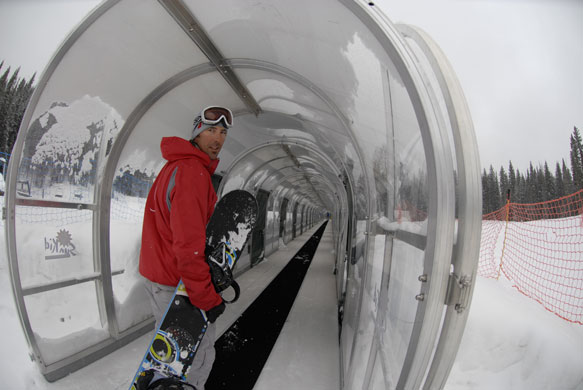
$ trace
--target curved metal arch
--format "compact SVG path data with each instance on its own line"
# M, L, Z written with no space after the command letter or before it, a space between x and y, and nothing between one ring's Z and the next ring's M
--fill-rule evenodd
M279 182L279 185L285 181L292 185L298 182L306 181L305 176L300 173L296 173L298 174L289 175L284 178L283 177L283 181ZM338 192L334 190L331 184L327 180L322 182L329 185L328 191L325 192L333 191L331 193L335 194ZM318 185L322 186L321 181ZM297 178L298 180L296 181L292 181ZM325 207L325 204L322 204L323 207Z
M273 186L276 188L286 188L290 190L291 191L297 191L297 188L290 186L283 185L282 183L286 182L290 177L300 177L305 180L303 174L299 173L298 174L286 176L287 177L282 177L278 180L277 180L275 185ZM307 198L311 200L314 205L318 204L310 197L306 195ZM321 202L317 202L321 205L318 207L325 207L325 205ZM293 183L288 183L291 184Z
M409 53L400 42L387 38L398 35L381 19L378 24L368 22L375 19L364 5L341 0L347 7L366 24L393 60L409 94L419 125L428 162L430 211L428 225L428 230L437 233L428 237L425 253L425 270L431 276L428 282L424 283L421 293L426 297L425 301L419 303L412 338L399 381L398 387L418 388L422 382L441 323L441 312L440 303L445 300L447 283L442 282L448 278L449 268L442 263L436 268L427 259L441 259L441 263L450 258L453 246L454 200L447 189L454 188L452 162L439 160L434 152L437 146L441 152L439 156L446 160L451 159L451 153L447 153L448 144L440 126L435 120L439 116L434 112L430 97L426 93L421 75L417 72ZM346 120L331 101L326 101L326 94L303 77L275 64L248 59L232 59L228 62L239 67L270 71L292 79L309 88L327 103L344 125L354 144L359 146ZM356 318L361 317L363 287L357 299ZM364 169L366 193L370 193L368 171ZM354 370L356 365L354 353L350 358L349 370ZM366 166L360 154L361 147L357 147L357 154L362 166ZM371 215L373 205L368 201L367 213ZM353 346L359 342L358 334L353 340ZM368 273L368 263L364 264L364 273ZM349 372L348 377L355 379ZM439 220L440 229L436 228Z
M309 110L324 112L323 110L312 105L308 105L302 102L297 102L283 96L269 95L270 96L265 96L261 99L258 100L259 103L263 103L270 100L280 100L293 103L303 107ZM344 135L346 134L332 127L323 125L322 123L316 124L320 127L323 127L332 132ZM310 123L315 123L312 121L302 117L301 114L298 114L299 119L305 122Z
M215 72L217 70L209 62L185 70L175 75L159 85L143 99L129 115L114 142L108 159L105 164L99 185L95 186L97 193L95 198L98 211L100 211L98 217L94 219L94 258L101 260L102 285L104 304L107 315L107 320L110 331L114 337L120 337L116 316L113 298L113 289L111 275L109 237L111 195L116 166L129 137L137 124L155 103L172 90L187 81L204 74ZM121 335L134 332L131 327Z
M329 156L321 152L316 145L303 139L293 137L287 138L283 141L280 140L276 141L268 141L248 149L243 153L237 156L231 163L226 172L231 172L233 168L243 161L248 155L252 155L254 152L263 148L275 145L278 146L284 143L291 145L296 145L308 150L319 158L325 163L327 168L334 172L337 178L342 172L339 168ZM219 188L218 193L221 194L224 188L224 185L227 181L228 175L223 178L223 179ZM346 175L348 180L351 179L349 175ZM342 164L343 170L345 168Z
M451 190L454 186L452 153L449 148L449 142L446 132L439 122L439 114L435 108L411 53L406 47L399 34L392 26L384 14L372 6L344 0L340 1L367 26L391 58L409 94L418 121L428 165L429 199L428 231L436 233L428 236L426 248L424 269L428 275L428 282L423 283L421 291L426 299L418 305L411 343L408 348L403 368L396 387L407 389L417 389L422 386L441 324L449 271L449 262L453 249L453 243L455 200ZM427 259L435 259L430 264Z
M288 139L285 143L289 145L295 145L304 148L317 156L323 162L328 165L328 171L336 172L335 173L334 177L338 178L340 185L340 173L339 169L329 158L326 154L322 153L314 146L310 143L303 140L296 140L292 142ZM239 155L237 159L232 162L230 167L227 170L227 172L232 172L234 167L244 161L247 156L251 155L257 151L267 147L279 146L283 143L280 141L270 141L250 149L246 153ZM218 193L223 194L225 186L228 181L228 175L222 179ZM276 180L273 187L277 188L283 182L289 178L289 174L288 176L283 176ZM344 192L337 189L339 188L344 189L344 185L337 187L335 191L331 183L330 186L330 190L335 194ZM264 177L262 181L254 184L258 188L262 188L264 183L271 178ZM303 177L306 181L305 177L306 173L297 173L296 175ZM346 205L348 201L344 196L341 200ZM321 206L325 206L325 202L320 199ZM289 158L286 156L282 156L282 158ZM313 187L313 183L310 183Z
M468 106L459 82L449 62L440 48L428 35L418 28L398 24L397 28L403 35L412 39L419 45L432 67L444 98L453 133L458 176L458 186L459 194L457 243L452 260L454 277L470 282L467 296L471 297L475 282L480 242L482 198L481 193L480 166L477 143ZM448 306L444 320L444 324L424 388L437 385L441 389L445 384L459 347L469 312L470 301L461 303L462 308L456 307L454 302L447 302Z
M278 160L289 159L289 156L283 155L267 160L263 161L261 164L256 167L252 173L248 176L250 181L254 176L259 175L257 172L261 171L264 167ZM315 165L319 162L310 156L304 155L296 156L298 161L306 161L314 165ZM254 184L255 189L259 188L263 188L263 184L269 179L266 177L260 182ZM296 168L304 170L303 164L300 162L301 167ZM266 147L259 150L268 149ZM232 170L230 167L228 171ZM221 190L218 192L221 193ZM254 150L257 151L257 149Z
M9 162L8 171L6 180L5 203L6 217L5 236L9 270L11 277L11 283L20 322L24 330L24 335L37 360L41 358L40 350L35 338L31 336L33 332L24 301L22 285L20 279L20 275L16 245L16 232L14 223L16 215L16 182L18 174L18 170L27 132L33 113L29 108L37 105L51 77L68 51L88 28L107 11L121 0L109 0L100 5L82 21L78 27L67 37L50 60L33 92L22 120L12 152L12 157ZM88 205L88 208L95 210L94 205ZM72 362L76 359L68 359ZM58 372L56 378L60 377Z
M366 185L368 186L369 185L368 180L365 180ZM115 2L111 1L109 2L106 3L108 4L112 4ZM364 171L365 175L367 174L366 171L367 170ZM360 150L358 147L357 150ZM359 157L360 159L360 154ZM31 115L32 115L32 114L31 113ZM30 119L30 118L29 117L29 119ZM122 149L123 149L123 148L122 147ZM119 156L118 157L119 159ZM115 168L115 167L114 166L114 168ZM10 188L10 187L9 186L9 188ZM14 213L13 212L13 214L14 214ZM95 230L94 231L95 233Z
M327 94L317 86L301 75L291 70L270 62L251 59L228 59L227 62L232 66L243 69L250 69L267 71L285 77L298 83L311 91L328 106L341 123L352 143L357 146L355 149L361 166L366 166L360 152L361 148L349 123L350 122ZM367 170L363 170L363 174L365 178L366 194L370 193L370 184ZM370 214L370 202L368 202L368 211ZM341 155L337 150L335 155ZM343 166L345 172L349 171Z

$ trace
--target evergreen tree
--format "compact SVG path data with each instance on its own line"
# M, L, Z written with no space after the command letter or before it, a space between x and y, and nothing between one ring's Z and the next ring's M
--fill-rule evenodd
M527 190L526 181L522 174L521 174L520 170L516 170L516 189L512 195L511 193L511 200L516 203L526 203L527 195Z
M543 171L541 177L543 181L543 201L546 201L554 199L557 197L557 192L555 186L555 179L550 171L547 163L545 161Z
M555 183L556 197L559 198L564 196L567 194L561 168L561 166L557 161L555 171L555 179L554 177Z
M526 191L527 189L525 203L535 203L538 197L538 191L536 187L536 176L537 178L536 172L531 161L526 176Z
M12 72L9 66L0 77L0 152L7 154L11 152L14 143L27 105L34 89L33 85L35 76L28 81L19 77L19 67L16 71ZM0 64L0 72L4 64L3 60Z
M509 161L509 188L511 192L511 195L513 199L517 196L517 190L518 190L516 173L514 169L513 165L511 161Z
M562 161L562 176L565 189L565 195L573 193L575 188L573 183L572 176L570 171L567 167L564 158Z
M508 190L511 190L510 185L509 179L503 167L500 168L499 179L499 183L501 198L501 200L505 199Z
M571 152L570 153L573 182L575 190L583 189L583 141L577 127L574 127L573 133L570 139Z
M489 206L488 208L489 201L488 196L489 192L487 176L486 170L484 168L482 175L481 182L482 180L482 214L488 214L489 212Z
M14 90L14 85L18 77L19 69L18 69L10 76L11 69L9 66L0 78L0 86L2 86L2 92L0 92L0 151L5 153L5 147L8 138L7 133L10 126L11 112Z
M501 201L500 192L500 188L498 178L493 166L491 166L487 177L488 192L487 196L488 200L488 212L492 212L498 210L502 206Z

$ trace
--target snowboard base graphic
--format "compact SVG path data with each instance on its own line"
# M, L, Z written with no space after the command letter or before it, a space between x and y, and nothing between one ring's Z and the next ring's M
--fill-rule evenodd
M192 385L185 382L191 365L208 326L208 321L205 311L192 305L187 295L184 284L180 281L175 293L132 382L129 390L158 389L195 389ZM206 229L207 241L206 253L214 286L219 293L231 286L235 289L235 298L226 303L232 302L238 298L239 289L232 277L232 270L250 236L257 217L257 204L255 198L248 192L241 190L235 190L222 197L217 204Z

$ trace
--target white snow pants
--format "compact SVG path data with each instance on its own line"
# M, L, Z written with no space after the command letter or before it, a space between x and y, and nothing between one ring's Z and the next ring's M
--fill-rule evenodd
M209 323L207 330L199 346L187 378L187 382L195 386L196 390L203 390L213 365L216 353L214 346L216 329L216 325ZM175 291L175 287L167 286L152 282L144 278L144 284L149 297L153 313L156 320L156 329L157 329L166 311Z

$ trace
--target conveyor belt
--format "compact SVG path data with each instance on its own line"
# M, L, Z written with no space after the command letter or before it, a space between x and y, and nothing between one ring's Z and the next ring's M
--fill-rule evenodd
M215 345L217 356L211 373L206 385L206 390L233 389L244 390L253 388L270 353L284 325L313 258L327 223L324 223L317 231L296 254L278 275L234 323L217 341Z

